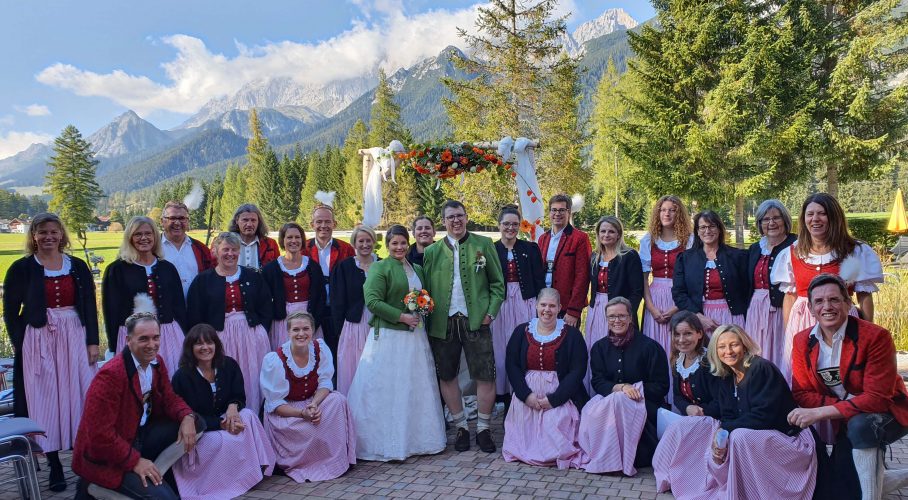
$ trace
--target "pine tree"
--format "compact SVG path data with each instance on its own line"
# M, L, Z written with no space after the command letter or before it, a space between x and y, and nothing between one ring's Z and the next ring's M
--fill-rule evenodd
M297 221L305 226L310 222L312 211L316 203L315 195L318 190L323 190L324 183L322 169L323 156L317 150L308 155L306 179L301 195L298 214Z
M814 76L819 97L812 121L818 137L814 160L823 169L828 192L836 196L839 183L875 177L890 170L898 161L908 130L908 80L904 76L908 63L905 53L905 41L908 36L908 14L902 2L895 0L858 0L847 2L824 2L821 7L824 39L818 51L819 68Z
M223 183L223 193L220 204L221 222L221 226L224 230L228 229L233 217L234 212L238 207L246 202L246 192L247 180L244 173L237 164L232 164L228 166Z
M299 177L299 172L296 168L293 160L286 154L280 162L279 171L279 176L278 197L275 204L276 208L275 216L274 220L276 224L296 220L299 208L299 199L301 188Z
M247 196L249 200L257 205L264 215L265 220L277 226L287 219L282 218L289 212L281 203L281 179L280 164L275 153L269 145L261 129L256 110L254 108L250 114L250 126L251 136L247 145L247 165L245 169L246 178L249 184Z
M103 193L96 180L96 167L98 163L91 150L91 144L84 140L76 127L69 124L54 141L54 153L48 161L49 170L46 176L45 193L50 194L51 198L48 207L50 211L57 213L70 231L76 233L84 252L87 242L86 227L95 220L93 213L97 204Z
M345 162L344 188L340 191L344 194L343 210L338 213L338 223L348 228L362 220L363 194L363 174L362 159L358 153L358 150L369 147L369 132L363 120L358 120L347 134L342 151Z
M579 107L581 96L579 81L579 69L576 61L563 54L558 63L553 67L549 85L542 101L540 132L541 147L537 164L540 187L544 199L561 192L572 193L582 193L587 189L591 175L583 165L582 151L587 141L579 116Z
M566 31L564 18L551 19L558 1L492 0L488 6L480 7L476 23L480 35L470 35L460 27L458 31L471 50L471 58L454 57L452 61L458 68L476 76L469 80L442 79L452 94L452 98L443 101L457 141L494 141L506 136L540 138L542 103L540 99L547 91L560 49L559 39ZM489 172L471 175L461 184L460 179L444 182L444 190L447 196L464 202L474 222L493 226L500 206L516 201L513 182L508 176ZM552 155L565 154L552 148Z
M411 142L410 132L403 125L400 114L400 107L394 100L394 93L383 70L379 72L379 83L375 92L375 99L372 106L369 130L369 141L370 147L380 146L387 147L392 140L398 140L407 145ZM396 172L396 183L388 182L383 184L384 214L382 223L386 225L397 224L409 224L415 217L415 211L419 203L416 193L416 171L402 169Z

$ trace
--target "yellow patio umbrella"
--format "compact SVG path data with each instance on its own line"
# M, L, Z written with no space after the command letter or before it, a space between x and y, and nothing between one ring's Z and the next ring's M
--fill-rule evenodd
M898 233L908 231L908 219L906 219L906 213L903 201L902 190L898 188L887 228L888 231Z

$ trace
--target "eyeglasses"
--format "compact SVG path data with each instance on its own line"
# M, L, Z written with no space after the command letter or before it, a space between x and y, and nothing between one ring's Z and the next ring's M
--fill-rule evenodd
M171 221L181 222L185 222L189 220L189 218L184 216L172 217L168 216L164 216L163 219Z
M697 230L701 232L705 232L715 230L719 227L718 226L714 224L709 224L711 225L701 225L697 227Z
M783 218L779 216L775 216L771 217L765 217L759 221L761 224L766 225L773 223L777 224L782 222Z
M519 227L519 223L508 222L504 222L500 224L502 225L501 226L505 228L511 228L511 229Z
M446 221L448 221L463 220L466 216L467 215L462 213L460 214L455 214L449 215L444 217Z
M608 322L621 322L626 321L629 319L629 315L625 314L623 315L608 315L607 318Z
M675 208L660 208L659 211L660 214L665 213L671 214L675 214L679 211Z
M568 210L567 208L550 208L550 212L552 213L559 214L563 214L569 211Z

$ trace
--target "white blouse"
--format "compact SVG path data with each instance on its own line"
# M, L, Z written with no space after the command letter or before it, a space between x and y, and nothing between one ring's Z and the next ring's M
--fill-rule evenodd
M227 284L231 284L239 280L241 273L241 267L239 266L238 265L237 270L234 274L230 276L226 276L225 279Z
M652 272L652 263L651 251L652 241L651 236L648 231L640 239L639 255L641 260L643 272ZM658 237L655 243L657 248L663 251L670 251L676 249L679 245L679 240L674 240L667 242ZM686 247L688 250L693 245L693 234L688 239Z
M36 255L33 256L36 262L44 268L44 276L49 278L58 277L64 276L69 274L71 270L72 265L70 256L66 254L62 254L63 262L60 270L50 270L44 267Z
M280 406L289 403L286 399L290 390L290 382L286 377L284 365L277 352L270 352L265 356L260 376L260 384L265 401L265 412L273 412ZM335 371L330 350L322 339L313 339L313 343L318 341L320 349L320 359L317 371L318 377L318 389L324 388L329 390L333 390L332 378ZM310 373L315 367L315 356L314 343L309 344L309 360L306 366L302 367L297 366L291 353L290 341L280 347L287 358L287 365L295 377L303 377Z
M854 288L855 292L874 292L878 291L877 283L883 283L884 279L880 258L872 248L863 242L859 242L853 253L847 259L857 259L859 271L854 280L855 284ZM772 283L779 285L781 291L788 293L796 293L796 283L790 253L796 251L797 240L789 249L785 249L778 254L772 267L770 278ZM806 264L815 265L828 264L836 259L835 251L819 255L811 254L805 259Z
M532 318L529 323L528 328L534 339L539 343L544 344L555 340L562 334L565 324L563 319L558 319L554 329L551 333L544 335L538 333L538 318Z
M297 275L306 270L309 262L309 257L303 256L299 267L295 269L289 269L285 266L283 257L280 257L277 259L279 267L283 272L293 277Z

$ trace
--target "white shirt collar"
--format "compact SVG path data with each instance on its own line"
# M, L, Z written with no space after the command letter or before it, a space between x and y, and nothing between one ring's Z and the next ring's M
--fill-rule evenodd
M242 245L248 247L250 247L259 243L259 240L257 236L254 240L249 243L244 242L241 237L240 241Z
M319 251L323 251L326 249L331 247L333 243L333 238L329 239L325 246L323 246L319 244L319 240L316 238L314 238L314 242Z
M162 245L168 245L173 247L178 250L182 250L182 248L186 247L188 242L191 246L191 242L188 236L185 236L183 242L179 247L165 236L162 233Z
M848 322L846 317L846 320L837 330L833 335L832 340L833 340L833 344L840 341L844 338L845 331ZM819 323L814 325L811 331L810 336L817 338L818 341L825 344L824 336L823 335Z

